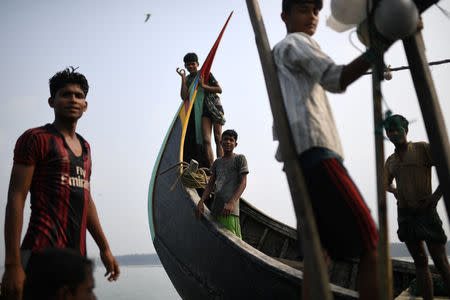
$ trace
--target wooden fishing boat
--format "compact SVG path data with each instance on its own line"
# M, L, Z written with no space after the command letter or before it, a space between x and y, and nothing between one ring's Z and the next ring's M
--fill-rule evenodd
M174 169L164 174L160 173L186 158L183 151L189 141L183 137L187 130L188 119L183 120L186 103L182 103L168 131L155 164L149 190L148 207L149 224L155 248L168 275L178 292L183 299L240 299L256 297L260 299L297 299L301 294L303 275L302 270L302 260L296 230L274 219L260 211L244 200L240 200L241 224L243 240L239 239L214 219L207 208L201 220L196 220L194 210L200 198L196 189L184 187L181 183L176 184L171 192L170 189L177 180L178 172ZM358 260L345 260L330 263L329 274L334 299L358 299L355 291ZM393 260L395 296L407 288L414 275L414 264Z
M168 275L178 292L183 299L275 299L297 299L301 294L302 272L294 267L299 268L301 260L297 250L296 231L262 213L245 201L241 203L243 240L238 239L213 218L208 209L205 209L204 217L199 220L195 219L195 208L200 198L196 189L184 187L180 182L170 191L171 187L179 175L175 169L164 174L159 174L180 160L180 149L183 149L182 140L182 123L179 110L165 139L154 168L149 193L149 222L155 248ZM333 285L334 299L357 299L357 292ZM184 109L183 104L180 110Z
M155 167L149 192L149 222L155 248L164 267L175 288L183 299L247 299L251 298L266 299L298 299L301 294L303 275L302 270L302 261L296 230L268 216L243 199L240 201L242 241L216 221L207 208L203 217L199 221L195 217L195 208L200 198L196 189L185 187L179 182L170 193L170 188L178 177L176 170L160 175L158 174L170 167L179 155L179 145L174 141L179 140L180 129L179 122L176 118L163 145L160 155ZM358 271L358 262L355 258L342 261L333 261L328 269L334 299L357 299L356 278ZM415 277L414 264L407 262L393 260L394 280L394 295L398 295L409 286L410 281Z
M195 126L190 117L196 96L201 96L202 92L197 86L198 77L211 67L212 59L209 54L194 83L194 87L190 89L190 99L181 104L168 130L155 164L150 184L148 198L148 208L149 224L155 248L164 267L175 288L183 299L300 299L303 279L302 266L302 256L296 230L268 216L243 199L240 201L242 240L218 223L207 208L199 221L195 217L195 209L200 197L196 189L186 187L179 183L175 184L179 175L176 169L164 172L175 164L195 157L192 145L195 141L187 132ZM353 259L331 262L328 272L334 299L357 299L356 282L358 271L358 261ZM414 276L414 264L393 260L395 296L399 294L408 287L410 281ZM211 52L215 53L218 44L217 40Z

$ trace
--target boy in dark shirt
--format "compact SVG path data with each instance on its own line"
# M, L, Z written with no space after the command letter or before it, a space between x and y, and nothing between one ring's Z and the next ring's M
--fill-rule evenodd
M52 124L28 130L18 139L14 152L14 162L11 174L5 218L5 270L2 282L2 294L8 299L21 299L25 277L24 268L33 255L47 248L71 248L86 257L86 229L89 231L99 248L101 257L110 280L116 280L120 272L118 264L112 254L98 218L97 211L90 192L91 160L89 144L75 131L77 123L87 108L86 96L89 88L86 78L71 67L55 74L49 81L50 91L49 105L54 111L55 118ZM23 223L23 210L28 192L30 192L31 210L30 222L21 247L20 240Z

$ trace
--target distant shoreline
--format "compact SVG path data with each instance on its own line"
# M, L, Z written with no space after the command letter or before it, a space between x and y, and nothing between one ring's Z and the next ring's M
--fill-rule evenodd
M161 265L161 261L159 259L158 255L155 253L151 253L149 254L137 254L121 255L115 256L115 257L118 262L120 266L141 266L150 265L152 266ZM98 265L102 265L101 259L98 257L94 258L92 258L95 262Z
M139 254L121 255L115 256L115 257L119 264L119 266L162 266L161 261L156 253L152 253L148 254ZM97 265L103 265L101 261L100 257L88 257ZM4 270L4 264L0 268L0 276Z
M115 256L119 263L119 265L126 266L149 265L161 265L161 261L156 253L151 253L149 254L139 254L123 255ZM399 258L406 259L411 258L406 246L404 243L390 243L390 254L392 258ZM446 250L447 256L450 256L450 242L447 242L446 246ZM100 258L95 258L96 264L101 264Z
M150 253L146 254L135 254L121 255L115 256L120 266L157 266L161 265L161 261L156 253ZM406 258L406 259L411 257L404 243L390 243L390 253L392 258ZM99 257L89 257L98 265L103 265ZM447 256L450 256L450 242L447 242L446 246L446 250ZM0 270L4 271L4 266L0 266Z

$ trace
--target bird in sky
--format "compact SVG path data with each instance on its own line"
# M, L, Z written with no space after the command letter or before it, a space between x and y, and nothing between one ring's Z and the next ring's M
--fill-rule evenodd
M147 15L146 13L146 17L145 21L146 23L149 19L151 15L149 12Z

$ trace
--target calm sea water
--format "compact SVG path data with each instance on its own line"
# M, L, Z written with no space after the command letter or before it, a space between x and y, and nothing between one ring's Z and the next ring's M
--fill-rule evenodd
M94 272L95 283L96 287L94 291L97 296L97 299L102 300L110 299L117 300L137 300L143 299L156 300L160 299L165 300L177 300L181 299L177 293L165 271L162 266L154 266L150 265L142 266L122 266L119 280L115 282L108 282L104 277L104 267L97 265Z
M121 274L118 282L109 282L105 279L103 266L97 265L95 268L94 275L96 287L94 291L97 296L97 299L102 300L110 299L117 300L138 300L142 299L155 300L181 300L165 271L161 265L127 266L121 266ZM396 259L401 259L407 261L412 261L412 257L402 257ZM3 274L4 269L0 266L0 274ZM430 263L433 263L430 258Z

